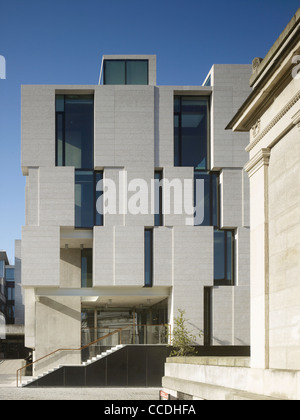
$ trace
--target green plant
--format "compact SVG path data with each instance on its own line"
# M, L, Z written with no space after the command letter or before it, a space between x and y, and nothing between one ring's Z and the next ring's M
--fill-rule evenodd
M174 320L174 324L173 333L171 337L171 343L170 347L174 347L169 357L183 357L192 356L196 354L196 350L194 344L196 341L196 336L192 334L189 330L187 326L188 321L184 318L186 313L184 310L178 309L179 314Z

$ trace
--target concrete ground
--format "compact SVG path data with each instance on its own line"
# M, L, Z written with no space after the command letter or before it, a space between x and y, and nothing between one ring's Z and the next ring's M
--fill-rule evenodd
M0 375L0 401L7 400L89 400L112 401L128 401L132 400L155 401L159 400L159 388L74 388L16 388L16 375Z

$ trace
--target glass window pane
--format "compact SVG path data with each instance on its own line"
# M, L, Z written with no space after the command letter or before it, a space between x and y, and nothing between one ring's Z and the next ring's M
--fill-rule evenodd
M85 288L88 287L93 287L93 279L92 281L93 273L93 250L91 249L83 249L81 255L81 287Z
M194 207L199 211L204 211L204 218L202 223L200 225L195 219L195 226L211 226L218 227L218 207L219 203L218 196L218 189L219 177L217 173L212 173L200 171L194 171ZM204 183L204 194L201 195L202 189L197 187L197 182L201 179Z
M147 85L148 83L148 60L129 60L127 61L126 62L126 84L131 85Z
M92 96L65 96L65 166L75 166L75 168L93 168L94 127L94 101Z
M94 175L92 171L76 171L75 176L75 227L80 228L92 228L94 225Z
M124 85L126 84L125 77L125 61L121 60L105 60L104 65L104 84L109 85Z
M215 231L214 234L214 280L218 285L218 281L224 281L225 277L225 232L223 231Z
M181 112L186 113L193 113L202 114L206 112L207 101L206 97L202 98L197 96L193 97L189 97L185 96L187 97L182 97L181 102Z
M218 226L219 216L219 175L217 174L211 174L212 190L212 225L216 227Z
M63 160L63 139L64 133L63 114L61 113L57 113L56 116L56 165L58 166L62 166L64 165Z
M152 256L153 252L152 251L152 237L153 233L152 230L148 229L146 230L145 231L145 286L148 287L152 287Z
M101 172L97 172L95 178L96 184L95 188L96 198L96 210L95 208L96 216L96 226L103 226L103 201L102 203L101 209L100 213L97 209L99 209L99 203L101 202L101 198L103 194L103 191L97 191L97 186L99 181L103 180L103 173Z
M181 162L180 155L180 127L179 123L180 119L179 115L175 115L174 118L174 158L175 166L180 166L180 160Z
M182 114L181 123L181 166L192 166L199 169L206 169L207 147L207 141L206 120L204 116L199 114Z
M194 207L199 211L204 212L204 216L203 220L201 224L197 224L197 226L211 226L211 200L210 175L207 173L203 173L195 172L194 177ZM199 196L200 192L198 191L203 191L202 189L197 189L197 180L201 180L204 182L204 197L203 194ZM195 222L196 224L196 219Z
M208 153L209 131L209 98L205 97L182 97L174 97L174 110L175 114L174 123L174 147L175 153L174 160L175 166L191 166L197 169L206 170L208 165Z
M179 96L175 96L174 99L174 112L176 113L180 113L181 111L181 97Z
M227 269L226 277L228 281L229 284L233 284L233 233L231 232L226 232L227 234L227 258L226 271Z
M160 171L156 171L155 174L155 213L154 218L155 226L161 226L163 225L162 204L162 187L160 183L162 179L162 172Z
M4 273L5 269L5 265L3 260L1 260L0 263L0 278L4 278L5 274Z
M15 272L16 271L12 268L6 268L5 272L5 276L6 280L11 280L13 281L15 277L14 278Z
M56 95L56 112L64 112L64 95Z

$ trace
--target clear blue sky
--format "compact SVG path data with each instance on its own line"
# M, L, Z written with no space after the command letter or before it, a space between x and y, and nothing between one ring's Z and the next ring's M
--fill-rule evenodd
M14 256L14 240L21 237L21 227L24 223L25 206L24 199L25 180L22 176L20 166L20 85L25 84L97 84L102 54L157 54L158 85L201 85L213 64L250 63L255 56L264 57L299 7L299 0L145 0L10 0L1 2L0 15L0 54L7 59L7 80L0 80L0 181L1 193L0 216L0 249L6 249L12 263Z

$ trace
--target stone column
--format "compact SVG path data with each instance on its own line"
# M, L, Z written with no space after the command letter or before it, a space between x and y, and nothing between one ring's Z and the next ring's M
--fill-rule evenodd
M250 190L251 202L250 206L251 246L251 368L259 368L268 369L269 365L269 238L268 193L268 171L270 156L270 149L261 149L248 163L245 168L248 173L250 180Z

